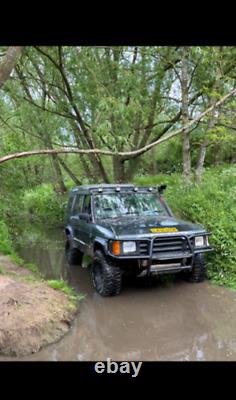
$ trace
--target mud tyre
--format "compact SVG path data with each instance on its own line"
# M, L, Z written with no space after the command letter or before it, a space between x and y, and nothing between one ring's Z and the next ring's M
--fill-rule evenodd
M205 280L207 273L207 267L205 258L204 254L197 254L195 257L195 258L192 270L187 275L188 281L195 283L202 282Z
M65 249L65 253L66 259L69 265L81 265L82 263L83 254L78 248L72 247L71 243L68 239L66 242Z
M94 258L92 266L92 272L93 284L96 290L100 295L105 297L110 296L118 295L120 293L122 284L122 277L120 267L107 260L102 251L98 250L94 253Z

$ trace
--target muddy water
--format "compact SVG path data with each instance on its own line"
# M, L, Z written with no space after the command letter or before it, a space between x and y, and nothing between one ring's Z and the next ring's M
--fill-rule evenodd
M57 278L64 277L79 292L87 295L81 304L79 313L69 333L56 344L48 346L36 354L20 359L25 361L30 360L54 361L67 360L104 360L108 357L118 360L236 360L236 292L214 286L206 282L199 284L192 284L177 280L170 284L156 282L149 288L141 281L126 283L120 296L109 298L102 298L93 289L89 270L78 267L68 268L64 258L64 237L60 229L47 231L35 229L33 233L28 231L18 241L18 250L21 256L28 262L34 262L39 266L47 278Z

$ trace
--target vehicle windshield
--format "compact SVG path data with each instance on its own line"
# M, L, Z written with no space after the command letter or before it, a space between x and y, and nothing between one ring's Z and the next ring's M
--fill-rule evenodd
M166 210L162 204L157 196L153 193L132 193L111 193L107 194L103 193L94 195L94 210L95 218L99 219L103 219L114 218L125 216L147 216L168 215Z

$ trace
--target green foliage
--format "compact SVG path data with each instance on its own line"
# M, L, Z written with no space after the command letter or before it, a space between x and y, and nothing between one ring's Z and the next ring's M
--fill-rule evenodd
M20 279L24 280L24 281L32 283L37 283L38 281L38 277L37 277L33 275L27 275L20 278Z
M13 253L9 255L11 256L10 257L11 261L12 261L17 264L21 266L25 265L24 264L24 260L17 255L18 254Z
M47 280L47 282L48 286L56 290L59 290L66 294L74 303L76 303L81 300L86 296L82 295L78 295L73 288L72 288L62 279L59 280Z
M4 267L0 265L0 275L3 274L7 273L6 272L5 268Z
M171 185L172 186L176 184L177 187L182 181L181 175L179 174L175 174L167 175L162 173L162 174L155 175L137 176L134 178L134 182L138 185L145 186L156 186L158 185L167 183L168 187Z
M6 224L4 221L0 221L0 252L4 254L11 254L12 252L12 243L10 235Z
M28 263L23 265L25 266L24 267L28 269L34 273L39 274L39 270L37 266L38 265L36 265L32 263Z
M201 185L193 184L187 186L183 184L180 175L174 174L167 176L162 175L158 176L136 177L135 183L143 185L155 185L166 182L167 186L165 197L173 211L176 215L184 219L202 224L207 230L211 232L210 241L214 248L214 252L208 255L209 275L210 279L221 284L226 284L232 288L236 288L236 209L235 201L236 187L236 166L225 168L220 167L206 170Z
M42 184L34 189L25 191L23 195L23 202L24 210L32 216L36 220L44 221L50 224L63 222L64 213L67 199L60 194L56 193L53 189L52 185L48 184Z

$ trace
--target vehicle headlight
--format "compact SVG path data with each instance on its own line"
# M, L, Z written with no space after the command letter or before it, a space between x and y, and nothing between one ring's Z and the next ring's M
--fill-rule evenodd
M202 236L197 236L199 237L195 237L195 247L203 247L204 245L204 237Z
M134 241L124 241L123 244L123 253L128 253L135 252L136 250L136 242Z

